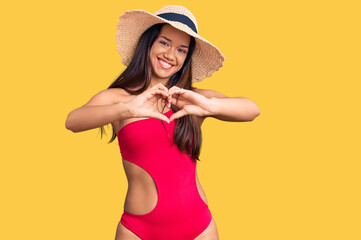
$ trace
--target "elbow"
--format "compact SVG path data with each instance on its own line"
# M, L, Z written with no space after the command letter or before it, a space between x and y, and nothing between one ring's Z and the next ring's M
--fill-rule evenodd
M70 116L72 114L69 114L66 119L65 122L65 128L68 130L72 131L74 134L76 131L74 129L72 122L72 120Z
M71 131L74 132L72 129L72 127L70 123L69 118L67 118L65 122L65 127L66 129Z
M260 115L260 110L256 103L253 100L249 99L248 99L250 103L248 106L249 106L249 117L248 121L252 121L257 117Z
M257 117L260 115L260 111L258 107L256 106L255 110L252 111L252 115L251 113L250 116L248 120L248 121L252 121Z
M259 111L257 112L253 115L252 121L251 119L252 122L256 117L258 117L260 115L260 111Z
M250 121L252 121L257 117L260 115L260 110L258 106L252 101L253 103L253 111L251 112L253 112L252 116L252 120Z
M260 110L257 106L257 110L256 108L254 115L253 120L260 115Z

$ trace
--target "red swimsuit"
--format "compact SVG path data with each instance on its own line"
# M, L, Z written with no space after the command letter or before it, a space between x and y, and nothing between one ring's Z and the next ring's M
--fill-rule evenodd
M167 132L159 119L148 118L132 122L121 128L118 134L118 141L122 158L135 164L141 167L150 174L155 182L158 194L158 200L157 204L153 210L145 214L134 214L124 211L121 218L121 223L143 240L192 240L202 233L208 226L212 220L212 216L207 204L202 199L197 189L196 180L196 163L184 153L179 150L176 144L173 144L173 133L175 122L168 123L164 122ZM172 109L163 114L169 118L173 113Z

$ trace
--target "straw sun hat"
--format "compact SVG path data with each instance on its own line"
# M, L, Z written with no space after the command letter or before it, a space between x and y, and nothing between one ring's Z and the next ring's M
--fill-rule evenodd
M168 5L163 7L153 14L150 13L144 10L130 10L121 15L117 24L117 34L116 32L117 49L121 56L121 61L124 65L128 66L132 58L139 39L143 32L153 25L159 23L167 23L174 27L195 37L196 45L192 57L192 82L197 82L201 81L205 78L212 76L213 72L218 71L223 65L225 57L219 49L207 40L198 35L198 27L196 19L190 11L182 6L172 5Z

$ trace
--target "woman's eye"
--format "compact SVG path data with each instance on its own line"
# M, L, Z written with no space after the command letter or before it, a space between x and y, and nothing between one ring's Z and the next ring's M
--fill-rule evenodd
M166 42L162 41L160 41L160 43L167 46L168 44Z
M179 49L180 52L185 53L186 53L186 51L182 49Z

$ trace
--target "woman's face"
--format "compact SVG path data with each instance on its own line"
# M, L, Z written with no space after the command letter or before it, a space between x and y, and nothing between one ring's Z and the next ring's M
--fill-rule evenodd
M168 24L164 24L162 28L158 37L153 44L150 51L150 60L152 68L152 79L157 80L167 80L175 73L181 69L188 53L188 49L190 42L191 38L188 34L177 29Z

